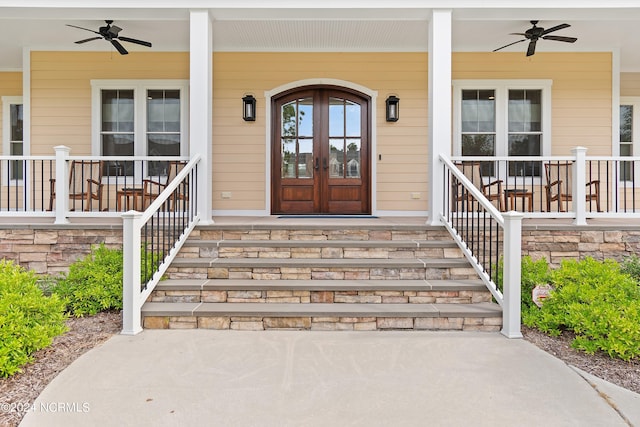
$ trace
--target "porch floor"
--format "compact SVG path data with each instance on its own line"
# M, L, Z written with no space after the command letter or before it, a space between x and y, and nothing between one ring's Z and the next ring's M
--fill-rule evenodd
M402 217L398 216L376 217L355 217L337 216L333 218L327 216L319 217L301 217L272 215L259 217L247 216L219 216L213 217L213 227L246 227L265 228L282 226L311 227L360 227L364 226L403 227L412 226L421 227L429 224L429 217ZM54 224L54 218L50 217L17 216L0 216L0 229L15 228L42 228L51 226L64 228L103 227L121 227L122 221L121 217L105 216L83 217L71 217L68 224ZM640 230L640 220L618 217L616 218L593 218L587 220L587 225L573 225L573 218L524 218L522 223L524 229L569 229L576 230L585 229L608 230Z

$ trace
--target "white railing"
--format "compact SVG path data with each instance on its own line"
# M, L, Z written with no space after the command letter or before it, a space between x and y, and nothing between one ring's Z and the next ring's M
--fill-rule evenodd
M54 156L0 156L0 216L29 216L53 217L56 224L68 223L71 217L119 217L121 213L130 209L143 210L148 206L168 179L167 166L170 162L188 162L190 158L179 156L71 156L69 147L57 146Z
M503 310L503 322L502 333L509 338L521 338L521 223L523 215L517 212L500 212L451 160L442 154L439 159L444 165L444 173L443 212L439 213L440 219L454 239L479 276ZM495 282L502 273L502 291ZM500 274L501 263L504 268Z
M141 307L163 275L200 219L198 207L197 177L198 165L201 159L200 155L196 155L189 162L166 187L144 212L130 211L123 214L123 252L124 258L123 281L123 334L132 335L142 331L141 316Z
M496 207L501 206L503 211L514 210L521 212L528 218L572 218L575 225L585 225L590 218L640 218L640 157L587 156L585 147L575 147L570 156L457 156L450 158L456 164L481 163L482 179L484 184L499 182L499 185L484 189L484 195L490 195Z

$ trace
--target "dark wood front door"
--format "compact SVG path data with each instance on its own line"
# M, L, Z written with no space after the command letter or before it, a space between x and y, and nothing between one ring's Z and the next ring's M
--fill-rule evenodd
M272 176L272 214L370 214L369 102L367 98L352 92L333 88L314 87L292 92L273 99Z

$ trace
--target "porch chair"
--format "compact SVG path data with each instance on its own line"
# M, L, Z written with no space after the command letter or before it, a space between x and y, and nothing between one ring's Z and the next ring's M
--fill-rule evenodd
M489 201L497 201L499 211L504 211L505 204L503 199L502 180L496 180L485 184L482 174L481 162L477 162L459 162L455 164L472 183L477 188L478 188ZM456 183L456 188L454 188L456 204L466 198L466 201L470 201L470 196L463 195L462 186L460 183Z
M70 162L69 173L69 199L74 201L79 199L85 211L92 211L92 200L98 200L98 210L102 212L102 196L104 184L101 183L102 171L102 162L95 160L74 160ZM50 196L49 211L53 210L53 206L56 195L55 187L56 185L56 178L50 178ZM76 203L73 202L70 210L75 210Z
M572 179L573 163L569 162L549 162L545 164L545 172L547 184L545 186L547 211L550 212L552 202L558 202L559 211L563 212L568 209L568 202L572 201L572 195L573 183ZM586 200L591 207L592 200L596 202L597 211L601 213L599 192L600 184L600 180L593 180L586 183L587 190L586 193Z
M167 172L166 176L157 176L152 179L143 179L142 204L144 210L152 203L177 175L184 167L187 163L180 161L167 161ZM180 200L188 200L187 194L179 194L172 196L170 200L175 201L175 199Z

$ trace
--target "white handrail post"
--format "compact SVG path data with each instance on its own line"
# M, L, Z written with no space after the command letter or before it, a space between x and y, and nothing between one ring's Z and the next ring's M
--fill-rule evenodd
M521 327L521 230L523 214L513 211L503 213L504 221L504 258L503 263L504 267L503 276L503 302L502 306L503 314L503 325L501 333L509 338L522 338Z
M572 153L575 157L575 160L573 168L573 178L572 199L575 215L574 225L586 225L586 154L587 148L583 147L576 147L572 149Z
M121 333L125 335L134 335L142 331L141 320L141 304L140 300L141 284L141 252L140 223L143 213L135 211L129 211L122 214L123 222L123 329Z
M70 151L70 148L62 145L54 147L55 153L55 191L56 195L55 204L55 224L65 224L69 222L67 215L69 206L68 204L69 200L68 165L68 159Z

